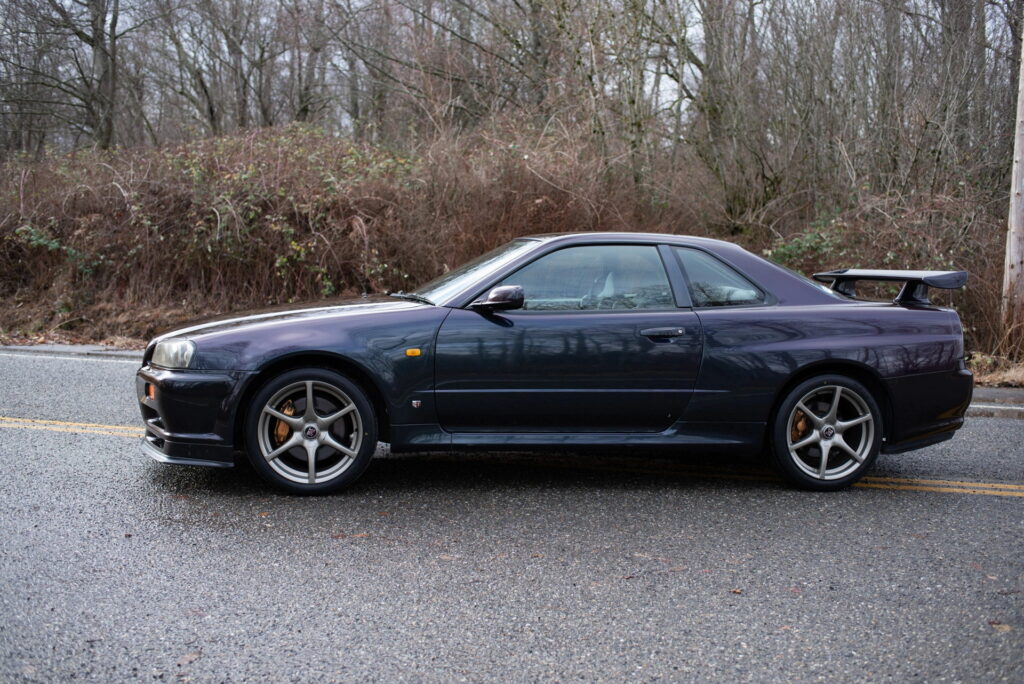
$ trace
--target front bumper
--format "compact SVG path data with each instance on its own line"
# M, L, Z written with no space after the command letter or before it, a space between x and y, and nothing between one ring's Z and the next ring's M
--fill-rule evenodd
M143 453L149 456L158 462L177 465L193 465L213 467L230 468L234 466L234 460L226 461L197 457L187 457L171 454L179 454L183 453L205 455L209 454L208 447L204 445L199 445L197 450L195 445L168 442L151 434L147 431L147 435L142 439L141 446Z
M136 391L146 431L142 444L143 452L157 460L165 463L227 467L234 466L234 450L235 418L241 392L250 373L238 371L211 371L165 370L146 365L139 370L136 377Z

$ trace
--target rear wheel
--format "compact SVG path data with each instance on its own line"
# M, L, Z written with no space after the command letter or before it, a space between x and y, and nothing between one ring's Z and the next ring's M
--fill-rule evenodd
M881 411L870 391L862 384L846 376L829 374L812 378L799 384L788 393L779 406L772 430L772 451L776 467L786 480L800 487L817 490L837 490L848 486L862 477L875 461L881 445L882 431Z
M377 432L372 404L357 385L335 371L319 368L305 368L286 372L272 379L257 392L249 407L245 426L247 455L254 468L265 481L288 491L301 494L321 494L337 491L355 481L366 468L376 448Z

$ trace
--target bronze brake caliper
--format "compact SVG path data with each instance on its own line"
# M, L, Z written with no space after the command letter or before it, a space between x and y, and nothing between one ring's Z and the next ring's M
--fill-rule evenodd
M802 435L806 432L808 425L807 418L803 411L798 409L795 415L791 428L791 432L790 436L791 442L796 443Z
M277 446L281 445L288 437L291 431L291 427L281 420L277 420L274 430L274 436ZM281 413L290 416L295 415L295 408L293 402L289 399L280 408Z

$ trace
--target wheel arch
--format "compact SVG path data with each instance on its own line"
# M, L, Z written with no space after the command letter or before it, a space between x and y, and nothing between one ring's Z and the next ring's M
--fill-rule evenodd
M250 378L239 399L238 406L233 423L233 432L235 448L242 449L245 441L244 426L252 398L268 381L280 374L298 368L324 368L335 371L343 375L359 386L366 394L372 405L376 416L378 439L385 442L389 441L390 418L383 392L365 369L351 359L328 352L300 352L270 360L259 369L257 373Z
M778 390L774 396L768 429L765 433L766 441L770 439L771 431L777 417L779 407L784 399L794 387L808 379L820 375L836 374L846 376L863 384L871 393L882 413L883 425L883 447L887 442L893 428L893 412L891 396L877 371L869 366L855 361L831 359L810 364L795 371Z

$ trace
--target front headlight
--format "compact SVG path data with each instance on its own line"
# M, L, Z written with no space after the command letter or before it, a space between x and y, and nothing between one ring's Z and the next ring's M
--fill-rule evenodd
M195 351L195 345L192 341L184 339L170 339L158 343L151 358L151 364L168 369L188 369Z

